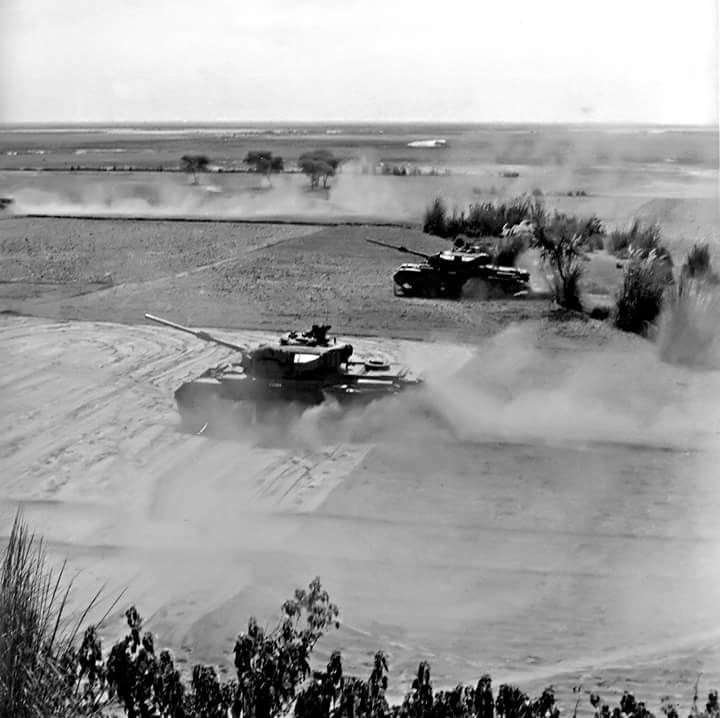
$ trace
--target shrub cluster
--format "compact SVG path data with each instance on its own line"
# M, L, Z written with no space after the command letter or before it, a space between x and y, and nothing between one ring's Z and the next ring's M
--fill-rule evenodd
M510 229L525 222L540 226L546 222L547 214L542 201L542 195L538 190L527 196L520 196L508 202L498 202L486 201L471 204L467 212L455 209L450 213L442 197L436 197L430 206L426 208L423 220L423 231L434 236L453 239L461 235L471 238L499 238ZM582 238L582 243L586 250L602 249L604 245L605 230L601 221L597 216L578 217L560 213L554 213L563 218L563 222Z
M659 322L658 346L661 359L676 364L716 367L720 356L719 346L720 334L720 280L712 268L708 244L696 244L689 251L680 271L678 280L666 290Z
M189 680L184 680L168 650L157 651L153 634L143 630L143 621L134 606L124 612L129 630L104 659L97 627L88 626L78 647L75 640L86 612L71 632L62 635L61 626L67 593L59 592L60 576L54 580L45 568L44 554L17 516L0 572L0 716L27 717L41 715L67 717L116 715L119 707L130 718L268 718L293 715L297 718L558 718L560 713L552 687L533 700L518 688L503 683L494 694L490 675L483 675L475 686L459 684L452 690L433 691L428 662L421 662L410 690L399 705L390 705L387 697L389 668L386 653L378 651L367 680L344 675L341 653L333 652L325 670L313 671L309 663L314 646L329 628L338 627L339 612L317 578L282 606L280 623L268 633L251 618L246 632L237 637L234 649L235 679L222 680L213 666L195 665ZM645 705L626 692L617 708L612 709L593 694L589 697L597 718L655 718ZM709 718L720 718L717 691L710 692L704 713ZM676 706L665 700L661 709L668 718L679 718ZM576 687L575 717L582 692ZM700 718L695 699L691 717Z
M690 279L694 279L706 281L712 284L717 284L720 280L717 274L712 270L709 243L695 243L688 252L684 263L681 268L681 275Z
M647 335L659 316L662 309L665 292L672 282L672 268L663 256L654 249L647 254L640 250L632 254L625 268L622 285L617 296L614 318L615 326L624 331Z
M461 234L472 238L481 237L500 237L505 226L511 227L525 220L534 221L544 212L542 204L534 197L523 196L506 203L480 202L471 204L467 212L455 210L449 215L445 202L441 197L437 197L425 212L423 223L423 232L445 238L454 238Z
M647 257L653 249L659 256L669 256L669 252L662 245L660 227L656 224L645 226L636 218L627 230L614 230L607 235L606 246L608 252L622 258L628 257L633 254Z
M640 234L645 238L637 245L631 245L621 289L618 295L614 321L617 328L645 335L655 328L662 314L663 322L660 351L662 356L687 363L694 357L703 355L715 340L717 323L713 317L717 314L718 298L716 287L720 280L711 265L709 244L697 243L688 251L676 282L671 256L660 243L658 229L650 233Z
M540 252L541 263L551 272L551 286L556 303L562 308L573 311L582 311L580 284L584 269L585 246L587 239L586 232L592 231L595 227L592 220L579 222L577 218L556 211L553 215L544 217L543 222L537 225L535 232L534 245Z
M720 284L720 277L712 271L709 244L695 244L688 253L680 272L681 284L676 286L671 254L663 244L660 229L656 224L645 226L637 219L625 230L615 230L607 234L598 216L580 217L557 211L550 213L544 209L541 190L534 190L531 194L504 203L482 202L471 204L468 212L455 210L450 214L442 197L437 197L425 212L423 229L426 233L447 238L485 238L479 244L481 249L489 253L497 265L514 265L521 253L530 247L539 250L542 264L548 271L554 299L564 309L582 311L580 285L587 253L604 248L619 257L627 259L621 287L616 297L615 307L608 314L619 329L644 335L655 329L663 308L674 311L674 324L679 325L692 316L703 324L696 334L704 339L693 343L703 350L715 340L709 335L709 307L717 307L717 292L708 293L708 286ZM595 317L605 318L605 312L597 311Z

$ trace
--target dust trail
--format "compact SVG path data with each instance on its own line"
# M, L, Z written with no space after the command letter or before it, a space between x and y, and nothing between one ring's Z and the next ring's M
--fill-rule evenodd
M290 174L273 177L271 184L253 175L206 177L200 185L192 186L182 177L163 176L145 179L141 177L91 179L87 177L33 178L32 182L16 181L3 190L15 199L14 210L15 214L39 214L93 216L99 215L114 216L250 218L271 216L316 219L338 217L380 217L408 221L421 215L426 198L396 191L398 185L388 178L370 177L348 170L334 178L330 190L308 191L307 180L303 175Z
M593 354L582 352L552 356L538 347L539 338L535 329L517 326L503 332L474 353L458 371L451 373L438 363L426 373L427 386L423 390L385 400L382 404L344 413L329 404L304 413L291 432L295 440L317 444L327 441L411 441L420 445L425 441L450 440L454 441L563 444L572 443L586 444L609 443L652 446L683 450L703 448L713 441L720 424L706 421L709 397L720 397L720 374L702 379L692 372L669 367L658 358L651 344L639 344L634 353L603 351ZM424 354L433 354L433 348L416 347L409 358L420 364Z

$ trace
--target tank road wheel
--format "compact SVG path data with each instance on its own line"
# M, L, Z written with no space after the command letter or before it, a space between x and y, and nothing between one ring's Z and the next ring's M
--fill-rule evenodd
M438 286L437 284L430 282L423 288L422 295L423 296L429 299L436 299L441 294L442 286Z
M451 283L448 287L448 297L452 299L460 299L462 294L462 284L458 283Z

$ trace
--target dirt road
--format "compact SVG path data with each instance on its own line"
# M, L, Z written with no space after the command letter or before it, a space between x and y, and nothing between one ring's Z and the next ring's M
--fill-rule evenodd
M53 558L68 557L78 573L75 601L105 581L109 597L122 586L163 642L191 661L226 661L234 639L252 613L268 621L292 590L318 574L343 611L344 627L323 644L320 657L335 646L342 648L347 669L364 673L375 649L389 650L393 687L405 688L420 659L430 659L436 684L477 679L482 671L529 686L587 678L620 690L642 676L642 695L689 694L695 675L687 670L702 660L707 674L718 670L717 653L698 653L699 637L713 639L720 584L715 577L720 544L714 411L702 402L716 395L717 380L669 370L647 371L648 357L602 356L604 375L593 357L552 361L514 335L481 351L482 379L433 384L425 403L399 402L341 418L316 412L304 416L284 445L264 435L247 435L231 442L179 433L172 398L173 388L228 353L165 328L5 317L0 322L4 372L0 382L0 532L5 537L17 506L46 538ZM473 369L468 347L356 340L356 351L398 355L434 377ZM261 333L233 332L234 339L257 341ZM660 654L663 669L645 674ZM633 659L633 670L616 668ZM509 363L507 341L516 349Z

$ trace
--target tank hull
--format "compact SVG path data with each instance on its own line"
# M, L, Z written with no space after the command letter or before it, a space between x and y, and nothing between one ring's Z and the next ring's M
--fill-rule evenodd
M484 281L490 286L498 289L502 295L510 295L527 290L529 285L529 273L513 268L497 267L490 265L475 267L472 272L450 272L438 269L426 263L407 263L398 267L394 272L393 279L396 294L419 297L457 299L461 297L464 285L471 279L479 279Z
M210 370L202 376L182 384L174 393L175 402L184 428L195 433L209 426L264 422L269 421L275 423L298 416L308 408L332 401L345 408L364 405L422 385L422 379L378 372L378 376L339 375L332 380L321 381L261 380L237 372L217 373Z

